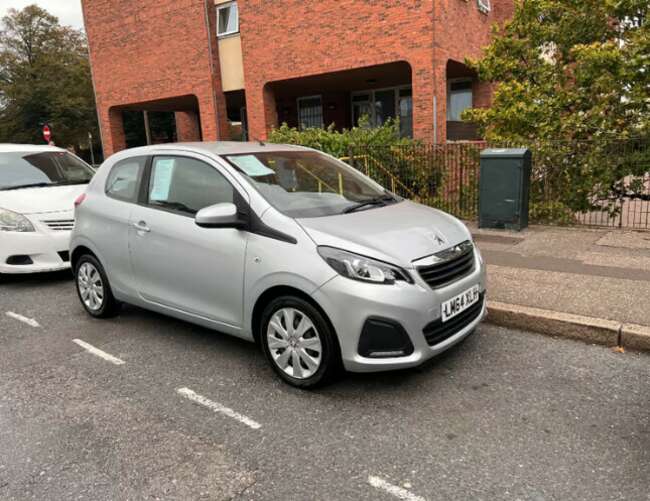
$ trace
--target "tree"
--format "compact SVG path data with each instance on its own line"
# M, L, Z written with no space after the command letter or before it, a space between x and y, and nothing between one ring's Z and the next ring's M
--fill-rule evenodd
M43 143L41 128L47 122L53 130L53 138L59 146L83 147L88 144L88 131L98 138L97 123L86 38L82 31L60 25L57 18L35 5L30 5L19 11L11 9L3 19L0 29L0 142Z
M496 85L492 108L468 110L463 118L478 123L487 141L531 146L538 151L538 181L543 177L545 189L553 191L564 206L574 211L585 211L604 206L599 201L629 195L634 185L627 176L638 176L648 169L648 158L640 158L644 150L623 139L650 139L650 2L646 0L517 0L513 18L495 31L493 41L479 61L467 61L483 79ZM650 155L650 148L646 142L645 152ZM629 153L621 156L620 147Z

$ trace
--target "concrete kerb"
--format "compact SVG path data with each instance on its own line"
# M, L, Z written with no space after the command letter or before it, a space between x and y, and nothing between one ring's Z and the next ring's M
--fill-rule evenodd
M631 324L624 324L614 321L511 304L489 301L487 321L493 324L505 327L527 330L553 336L560 336L612 347L621 346L627 349L650 351L650 327Z

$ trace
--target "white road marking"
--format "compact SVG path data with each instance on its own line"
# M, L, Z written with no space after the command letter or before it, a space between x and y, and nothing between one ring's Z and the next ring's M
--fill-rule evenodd
M238 413L233 410L218 403L210 400L196 393L188 388L179 388L177 393L190 400L206 407L217 413L221 413L238 421L248 426L253 429L257 429L261 428L261 424L243 415Z
M403 488L392 484L379 477L373 476L368 476L368 482L374 487L384 491L403 501L426 501L425 498L418 496Z
M6 316L22 322L32 327L38 328L40 325L36 320L29 318L26 317L11 311L7 311L9 312L6 312Z
M73 342L80 346L90 353L103 359L116 365L122 365L126 363L124 361L105 352L79 339L73 339Z

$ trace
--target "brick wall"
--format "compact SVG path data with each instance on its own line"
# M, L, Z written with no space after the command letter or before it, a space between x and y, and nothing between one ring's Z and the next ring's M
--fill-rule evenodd
M210 55L209 42L211 38L216 52L216 37L209 35L206 25L206 4L204 0L82 0L86 29L88 34L93 77L104 146L106 156L125 147L120 106L143 102L139 109L146 109L151 101L168 100L180 96L197 96L203 139L214 140L226 134L225 103L220 88L218 66Z
M432 97L433 0L393 0L387 2L372 0L349 0L327 1L303 0L282 0L271 2L260 0L239 0L249 125L252 137L265 138L267 127L275 124L275 106L273 94L266 86L269 82L406 60L411 65L413 73L415 134L419 137L430 138L433 130Z
M435 132L439 141L446 139L446 63L451 59L462 62L466 56L479 56L481 48L489 42L490 25L511 14L513 0L492 0L493 10L487 15L479 12L476 0L259 0L239 0L240 22L250 137L264 139L269 129L277 124L277 111L272 82L403 61L410 65L412 72L414 136L432 142ZM222 91L215 25L214 0L82 0L105 152L109 154L125 146L120 110L127 104L133 109L150 109L164 101L167 111L198 113L203 140L227 139L228 131L225 97ZM476 89L476 105L488 105L491 93L489 87L481 84ZM177 116L182 127L181 136L196 137L196 122L188 123ZM174 101L180 96L195 96L195 109L182 108L187 104Z
M508 14L513 0L492 0L493 10L487 14L479 12L476 0L393 0L389 3L370 0L343 0L333 1L279 0L272 2L260 0L239 0L249 123L252 137L265 138L267 129L276 123L274 96L265 86L270 82L405 60L411 65L414 102L414 136L431 142L436 129L439 142L446 139L446 63L450 58L462 62L466 56L478 57L490 38L490 26ZM490 87L478 86L477 91L477 105L489 105ZM436 98L437 127L434 127L434 94Z

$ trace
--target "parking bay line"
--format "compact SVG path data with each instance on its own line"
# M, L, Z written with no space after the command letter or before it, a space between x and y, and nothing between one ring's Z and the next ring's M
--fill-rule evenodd
M261 429L261 424L243 415L238 413L232 409L210 400L203 396L196 393L190 389L185 387L177 390L177 393L189 400L204 406L210 409L214 412L223 414L240 422L248 426L253 429Z
M388 493L399 499L406 501L426 501L424 498L414 494L408 490L398 486L394 485L379 477L369 475L368 480L371 486Z
M34 319L29 318L11 311L7 311L5 315L9 317L24 323L32 327L37 328L41 327L39 323Z
M103 359L116 365L122 365L126 363L124 361L97 348L79 339L73 339L73 342L81 347L90 353Z

